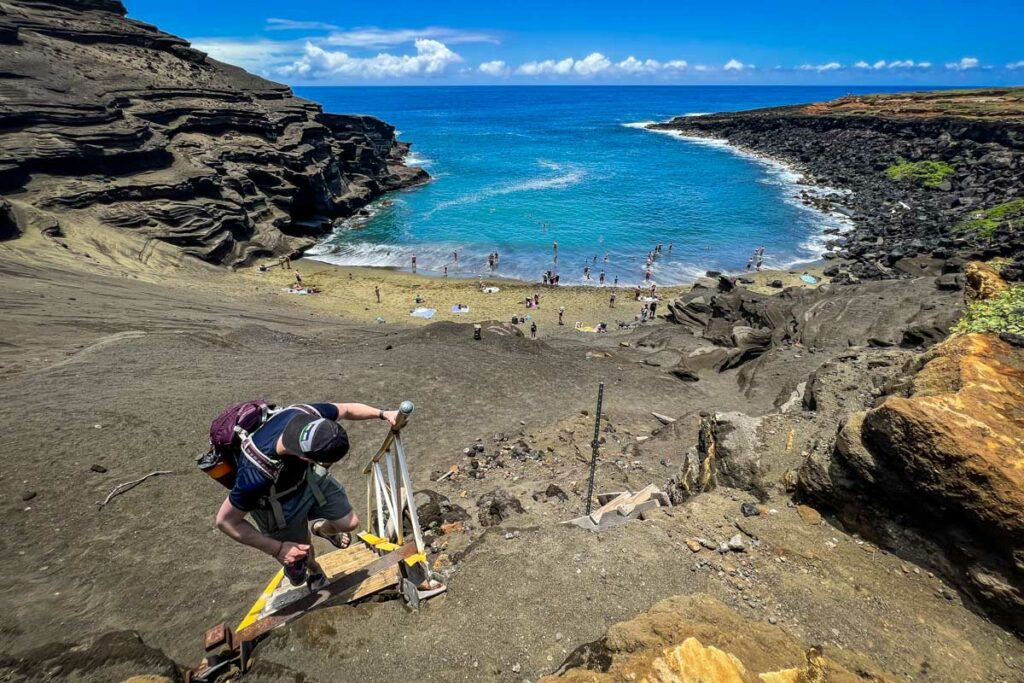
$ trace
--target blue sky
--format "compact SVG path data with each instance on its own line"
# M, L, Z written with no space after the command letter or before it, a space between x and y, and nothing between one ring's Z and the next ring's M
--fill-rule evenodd
M957 85L1024 84L1024 0L984 0L972 2L945 0L860 1L828 0L778 2L649 0L616 1L388 0L384 2L232 0L126 0L129 15L186 38L214 57L291 85L526 84L570 83L605 84L774 84Z

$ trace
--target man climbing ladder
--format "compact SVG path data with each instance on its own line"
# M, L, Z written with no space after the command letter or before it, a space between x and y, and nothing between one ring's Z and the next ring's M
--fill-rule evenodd
M348 435L336 420L384 419L394 428L398 413L358 403L316 403L291 406L273 414L260 426L241 439L241 457L237 458L234 482L216 517L217 528L236 541L265 552L283 565L285 574L293 586L298 586L305 582L311 591L317 591L327 582L313 554L310 532L325 539L337 548L347 548L351 540L349 534L360 524L343 487L326 470L349 451ZM247 513L255 523L255 528L246 518Z

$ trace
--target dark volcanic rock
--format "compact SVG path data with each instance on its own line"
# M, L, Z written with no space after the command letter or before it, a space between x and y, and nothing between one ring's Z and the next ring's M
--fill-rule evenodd
M1020 106L1020 90L992 89L977 92L977 110L972 112L961 101L950 102L935 94L870 97L850 96L828 103L679 118L653 126L699 137L725 138L732 144L787 161L802 170L810 182L850 190L845 196L805 197L809 202L825 210L840 211L853 219L854 225L837 257L853 261L846 281L906 277L899 263L903 258L928 255L946 260L957 255L1010 258L1015 264L1008 266L1011 278L1024 273L1024 232L1005 220L994 231L971 229L966 222L979 217L979 212L1020 198L1024 192L1024 112ZM952 175L934 187L889 179L885 169L900 161L943 161L953 168ZM985 102L998 102L1006 108L987 111Z
M0 102L0 189L12 203L30 206L57 217L72 238L76 224L116 229L134 240L140 254L150 240L161 240L205 261L230 265L244 264L260 256L292 253L313 244L313 239L332 230L332 219L347 217L385 191L427 180L426 172L401 165L409 146L395 141L395 128L373 117L326 114L316 104L294 97L288 88L211 59L181 39L126 17L122 3L112 0L5 1L0 36L3 98ZM0 239L12 233L0 206Z

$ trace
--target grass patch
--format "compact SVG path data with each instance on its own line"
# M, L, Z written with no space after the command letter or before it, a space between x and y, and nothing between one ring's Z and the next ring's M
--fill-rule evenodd
M951 332L957 334L976 332L996 334L1006 332L1017 334L1024 334L1024 285L1019 284L988 300L975 302L970 305L962 318L952 327Z
M974 232L984 238L990 238L1004 225L1013 230L1019 230L1024 223L1024 199L1016 199L1009 202L971 213L969 219L958 224L956 229L966 232Z
M928 161L912 162L901 159L896 163L887 168L885 172L889 179L900 182L911 182L929 188L936 188L954 172L954 167L946 162L929 160Z

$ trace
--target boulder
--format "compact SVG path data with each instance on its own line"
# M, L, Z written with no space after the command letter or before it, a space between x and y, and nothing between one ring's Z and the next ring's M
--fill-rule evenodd
M838 649L825 655L820 648L808 646L783 630L763 622L749 621L719 601L706 595L699 594L665 599L630 620L612 625L603 637L572 652L555 674L540 678L541 683L571 682L578 683L615 683L623 681L655 681L689 683L807 683L822 681L833 683L853 683L866 680L887 683L895 680L859 654L848 649Z
M842 427L831 452L811 456L800 469L799 484L802 494L833 509L843 522L882 543L907 548L892 536L891 519L903 519L923 540L944 552L945 560L937 567L995 618L1018 632L1024 632L1024 350L993 335L969 334L948 339L920 357L905 396L892 395L872 410L851 416Z
M994 268L982 262L972 261L966 265L964 271L966 283L964 294L966 303L989 299L1000 294L1008 289L1008 285Z

